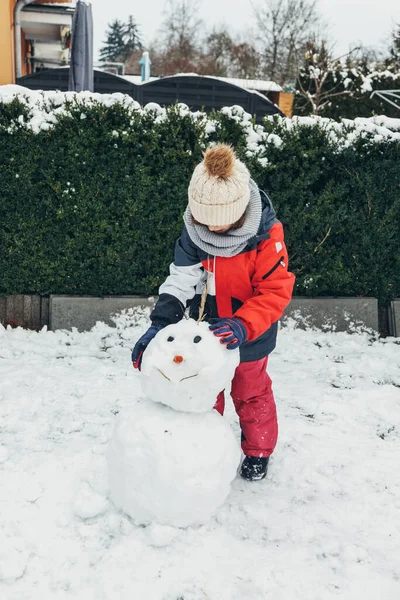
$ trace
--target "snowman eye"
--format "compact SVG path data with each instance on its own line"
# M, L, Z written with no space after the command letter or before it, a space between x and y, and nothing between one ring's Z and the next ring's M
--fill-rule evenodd
M193 340L194 343L198 343L202 340L201 336L197 335Z
M174 341L174 337L173 336L169 336L167 339L168 342L170 342Z

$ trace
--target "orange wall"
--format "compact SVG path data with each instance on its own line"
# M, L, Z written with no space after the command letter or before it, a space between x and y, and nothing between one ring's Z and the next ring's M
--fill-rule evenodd
M278 105L280 109L286 116L291 117L292 117L293 104L294 100L294 95L295 94L291 93L280 92L279 97L279 101Z
M15 3L15 0L0 0L0 85L14 83L14 42L13 37L14 33L12 25L13 23L13 11Z
M14 17L14 8L17 0L0 0L0 85L15 83L14 37L14 29L13 25ZM25 59L30 49L29 45L25 40L24 34L22 30L21 40L22 44L22 74L24 75L30 72L30 68ZM52 3L64 4L70 2L70 0L51 0ZM43 2L49 2L50 0L43 0Z

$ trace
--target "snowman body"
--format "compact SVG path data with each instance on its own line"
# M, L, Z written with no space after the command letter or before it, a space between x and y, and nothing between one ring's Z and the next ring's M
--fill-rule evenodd
M126 408L118 415L108 450L109 482L112 500L138 524L148 524L152 522L180 527L205 523L225 500L230 490L230 484L236 475L241 453L234 435L228 423L213 409L218 393L225 388L229 391L234 373L239 361L239 351L227 350L209 330L207 324L188 319L162 329L148 346L143 358L142 381L145 398Z

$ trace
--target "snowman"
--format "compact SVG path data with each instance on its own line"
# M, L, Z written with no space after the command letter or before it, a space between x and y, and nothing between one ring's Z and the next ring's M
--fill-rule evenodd
M141 377L145 397L123 411L118 415L107 452L110 491L113 502L130 516L135 523L145 525L152 523L177 527L202 524L208 521L217 508L225 501L237 472L241 454L238 444L229 425L213 407L219 392L225 388L229 391L235 370L239 363L239 350L228 350L208 328L206 323L183 318L179 323L167 326L150 342L143 357Z

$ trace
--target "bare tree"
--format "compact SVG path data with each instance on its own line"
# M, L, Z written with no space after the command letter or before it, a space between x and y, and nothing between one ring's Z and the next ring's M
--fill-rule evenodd
M248 41L243 41L249 39L249 35L232 36L225 27L219 29L215 29L207 36L204 46L204 51L201 55L200 59L198 72L202 74L241 78L255 78L260 70L260 55L254 46Z
M343 77L343 73L348 71L344 68L343 62L346 61L348 69L352 66L351 59L352 54L359 52L359 48L355 48L345 55L334 58L332 48L329 48L326 42L322 41L317 46L315 42L309 42L304 56L305 64L299 71L297 79L298 94L306 100L305 106L309 105L311 109L310 112L315 115L321 114L334 98L354 95L355 78Z
M228 76L231 59L231 50L233 45L233 41L231 35L225 27L220 28L214 28L212 32L208 34L205 40L204 49L200 61L199 73L207 75Z
M198 14L199 6L198 0L168 0L167 5L164 11L164 18L160 29L158 41L152 44L154 56L153 65L153 69L157 70L161 74L167 75L186 71L195 70L200 50L200 40L202 36L203 28L203 23Z
M351 46L350 53L357 52L357 59L359 64L365 66L366 69L369 69L371 65L383 65L385 58L385 52L383 48L378 46L376 47L371 46L367 46L361 43L357 43Z
M263 59L263 66L264 76L280 84L288 82L294 82L304 54L305 45L312 35L321 25L321 19L317 11L316 0L257 0L253 8L257 29L257 35Z
M231 76L246 79L253 79L258 78L261 73L261 67L260 54L255 47L255 46L250 43L242 41L238 41L232 45L230 56L230 68Z

